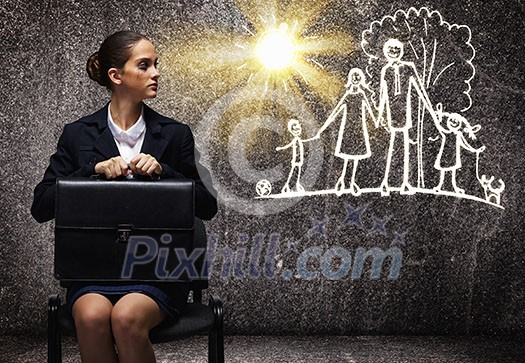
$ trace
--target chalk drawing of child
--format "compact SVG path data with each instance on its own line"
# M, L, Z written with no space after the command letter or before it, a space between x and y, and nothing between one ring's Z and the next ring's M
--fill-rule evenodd
M474 153L482 153L485 149L485 145L477 149L471 146L463 134L463 130L469 134L470 138L475 139L475 133L482 127L478 125L472 127L464 117L456 113L451 113L443 112L442 104L438 104L436 113L440 122L436 125L442 137L440 149L434 165L436 169L440 170L440 180L438 185L435 189L436 192L441 191L444 181L446 171L451 171L452 184L455 192L459 194L465 194L464 189L458 187L456 181L456 171L462 167L461 158L461 149L464 148ZM442 121L446 116L446 122Z
M288 131L292 134L293 138L291 142L284 146L280 147L276 147L276 151L284 150L291 147L292 151L291 170L289 174L286 182L281 191L283 193L289 193L293 191L290 188L290 182L296 170L297 174L296 182L295 186L296 192L300 193L305 192L305 188L301 185L300 180L302 168L304 161L304 149L303 142L307 140L301 140L300 136L302 132L302 127L299 121L295 119L291 119L288 123Z

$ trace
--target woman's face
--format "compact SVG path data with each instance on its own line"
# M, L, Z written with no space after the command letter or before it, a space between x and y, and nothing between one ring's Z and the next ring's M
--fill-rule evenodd
M121 85L117 88L135 101L142 101L143 99L156 98L158 87L158 79L160 75L157 69L157 56L152 43L146 40L141 40L132 48L130 57L120 72Z
M350 77L351 84L355 85L359 85L361 83L362 79L361 74L357 71L351 71L349 79Z

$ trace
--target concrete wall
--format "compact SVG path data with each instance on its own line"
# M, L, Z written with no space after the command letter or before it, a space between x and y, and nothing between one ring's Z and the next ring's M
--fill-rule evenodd
M0 5L1 123L1 169L0 327L2 333L44 332L47 295L59 289L52 275L53 247L53 223L37 224L29 214L33 188L41 178L64 125L105 105L109 94L87 78L85 62L106 36L117 30L129 28L148 35L159 51L161 76L159 98L148 103L158 111L191 125L204 160L211 170L221 199L219 215L207 225L215 257L211 290L225 301L227 334L449 334L524 332L525 274L523 195L524 129L523 4L513 1L402 1L396 2L335 0L325 5L281 2L273 12L281 22L298 20L296 31L297 42L328 44L331 52L315 49L303 58L310 67L287 76L287 93L280 79L266 91L258 62L236 55L246 56L263 30L258 14L269 23L272 7L232 1L29 1L7 0ZM471 199L450 195L417 194L381 196L379 192L337 195L333 193L283 198L257 198L256 182L267 178L273 186L273 195L279 194L290 169L291 150L274 151L292 140L285 126L290 118L300 118L306 136L314 136L344 92L347 73L353 67L365 68L369 61L361 46L362 32L374 21L411 6L439 11L445 22L470 26L475 56L471 63L464 33L440 34L440 43L457 44L436 60L436 67L450 57L459 69L454 75L443 73L444 85L429 96L442 97L446 112L458 112L473 125L481 125L474 147L486 146L479 160L480 173L505 181L500 205L485 204L483 191L475 176L475 154L462 149L463 167L456 178ZM331 126L320 139L305 144L306 159L302 180L307 192L333 189L342 169L342 159L334 156L338 127ZM389 134L368 124L372 157L362 162L355 176L360 187L378 187L384 171ZM386 251L393 255L386 258L378 278L370 278L371 258L365 263L362 276L358 272L360 251ZM427 158L427 188L437 185L438 176L431 160L440 144L439 136L422 155ZM476 72L470 83L471 108L466 106L464 78L475 68ZM402 167L396 155L392 164L393 186L399 180ZM430 33L443 31L430 25Z

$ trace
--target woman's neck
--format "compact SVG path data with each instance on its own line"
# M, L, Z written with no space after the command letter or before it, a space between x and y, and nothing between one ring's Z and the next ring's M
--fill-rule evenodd
M349 89L348 92L354 94L358 93L360 88L359 85L356 85L352 84Z
M114 94L113 94L111 98L110 109L111 115L113 120L116 125L120 127L124 131L132 127L139 118L141 114L142 110L142 102L138 102L138 103L123 99Z

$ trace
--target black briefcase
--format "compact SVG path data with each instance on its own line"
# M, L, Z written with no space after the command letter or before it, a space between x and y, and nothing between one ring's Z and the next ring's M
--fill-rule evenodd
M127 180L113 181L84 178L64 178L57 180L55 221L55 254L54 267L55 277L63 281L84 280L124 281L131 280L154 281L163 280L187 280L185 272L180 269L179 259L190 254L192 246L195 215L194 210L194 181L166 180Z

